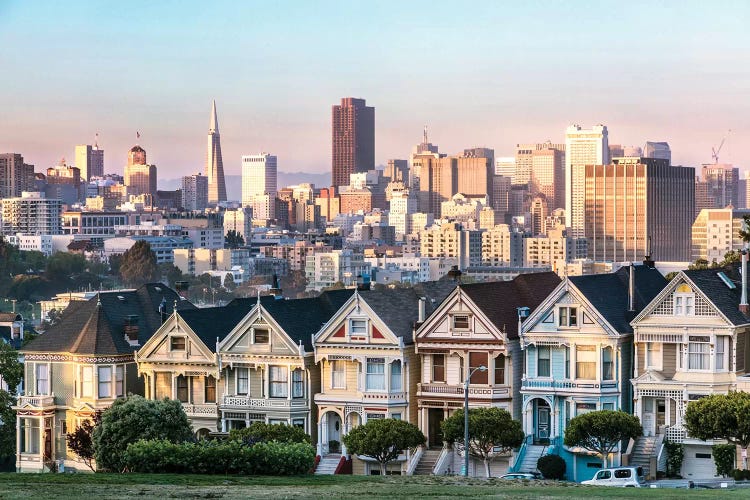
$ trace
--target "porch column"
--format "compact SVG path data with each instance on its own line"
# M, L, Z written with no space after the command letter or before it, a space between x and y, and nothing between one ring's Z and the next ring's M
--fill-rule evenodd
M17 414L16 431L16 470L18 471L19 467L21 463L20 459L21 453L21 433L26 431L24 430L21 425L22 418Z
M180 375L175 376L174 372L171 378L172 392L171 399L177 399L176 387L177 381L177 377Z
M42 467L44 467L44 463L45 447L44 445L46 433L45 426L45 420L43 416L37 418L39 425L39 454L42 459Z
M222 411L221 418L221 432L223 433L227 432L227 424L225 416L223 412Z
M343 437L348 434L348 429L349 427L347 423L347 416L344 416L344 418L342 422L340 435L341 437L340 443L341 451L342 456L347 456L347 451L346 446L344 443Z
M288 373L287 380L288 390L288 394L287 398L290 402L292 399L293 382L292 381L293 377L292 372L293 374L293 368L290 364L287 368Z
M323 432L323 428L322 421L326 417L322 416L318 419L317 428L317 433L318 439L316 445L316 451L317 455L322 456L323 454L322 444L324 437Z
M152 399L156 399L156 373L152 372L149 378L150 378L149 383L150 381Z

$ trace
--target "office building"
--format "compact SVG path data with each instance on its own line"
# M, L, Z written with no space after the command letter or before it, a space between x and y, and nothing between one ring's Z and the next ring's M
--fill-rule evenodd
M739 169L730 164L704 164L702 167L702 181L706 183L708 201L713 205L709 208L725 208L731 205L737 208L739 199L739 188L740 184Z
M463 270L468 267L481 265L482 257L482 231L476 230L467 230L459 223L445 223L440 226L420 231L420 254L424 257L452 257L458 259L459 268Z
M128 164L125 168L125 172L124 179L127 190L127 194L136 196L144 194L155 196L157 189L157 169L155 165L141 164ZM145 158L145 150L144 155Z
M81 177L79 168L72 166L66 164L64 157L56 166L48 168L46 172L46 178L45 197L51 199L59 199L65 204L74 204L84 199L85 189L81 182Z
M465 150L464 155L456 158L456 183L449 198L459 193L468 197L482 197L486 196L489 198L488 203L492 204L494 165L494 154L493 150L486 148L476 148L472 150Z
M375 112L374 107L366 106L365 99L349 98L341 98L341 104L332 106L332 185L337 187L349 185L350 174L358 172L366 172L375 168Z
M744 242L738 233L743 227L743 217L750 215L750 209L719 208L717 209L702 209L692 226L692 250L691 261L703 259L710 263L721 263L727 253L740 250L744 247Z
M514 177L516 168L515 157L498 157L495 161L495 175L508 177L512 179Z
M93 145L77 145L75 149L75 166L79 168L81 178L83 182L89 182L92 177L102 177L104 174L104 149L99 149L98 142Z
M264 152L256 155L248 155L242 156L242 206L252 206L255 197L267 194L274 198L277 196L277 157Z
M641 261L647 254L657 261L688 261L691 255L690 246L695 196L694 169L686 167L672 167L667 160L646 158L626 157L614 159L611 165L573 165L573 190L581 200L573 206L572 219L585 221L581 224L582 234L588 241L588 257L595 261ZM579 237L579 232L570 236Z
M584 212L582 204L583 193L577 192L572 188L573 178L573 166L604 165L609 163L609 155L608 132L607 127L603 125L597 125L589 129L584 129L579 125L572 125L566 128L565 159L565 207L568 227L572 228L573 236L578 235L582 230L584 219ZM573 213L578 214L573 217Z
M205 168L205 175L207 176L209 185L208 202L211 206L227 200L226 189L220 140L220 135L216 107L215 101L213 101L212 106L209 129L207 140L207 148Z
M650 158L655 158L664 159L668 161L671 166L671 150L667 142L654 142L648 141L645 145L643 152L643 156Z
M228 210L224 212L223 223L224 234L230 231L234 231L243 237L248 244L252 236L252 208L248 207L244 207L234 210Z
M0 201L2 205L2 221L1 226L3 235L12 235L18 233L26 235L57 235L62 234L61 218L62 208L62 202L58 199L47 199L41 192L22 192L21 197L5 198Z
M182 177L181 200L181 205L184 210L191 211L203 211L208 205L208 177L198 173L196 174Z
M21 196L22 191L33 191L35 182L34 166L24 163L23 155L15 153L2 153L0 156L0 198L16 197Z
M128 157L127 166L140 165L147 165L147 158L146 151L137 144L131 148L128 153Z

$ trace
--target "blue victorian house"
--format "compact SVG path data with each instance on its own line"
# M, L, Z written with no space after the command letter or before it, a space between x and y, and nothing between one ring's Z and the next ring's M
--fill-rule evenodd
M568 479L578 481L590 479L603 464L600 457L586 450L566 447L563 443L566 426L572 417L596 410L622 410L632 413L633 331L629 323L666 285L666 280L656 269L640 265L621 268L617 273L571 277L564 279L542 304L536 308L522 324L520 339L521 348L525 353L525 367L520 390L522 401L522 421L527 438L513 467L516 471L531 472L536 470L536 461L544 454L558 454L566 460ZM619 452L608 458L608 464L619 464Z

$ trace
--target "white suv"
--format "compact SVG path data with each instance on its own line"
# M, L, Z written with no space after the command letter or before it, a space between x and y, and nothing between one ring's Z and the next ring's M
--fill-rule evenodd
M603 469L598 471L595 475L593 479L581 482L581 484L603 486L626 487L641 487L645 485L645 479L643 475L643 471L641 467L621 467L619 468Z

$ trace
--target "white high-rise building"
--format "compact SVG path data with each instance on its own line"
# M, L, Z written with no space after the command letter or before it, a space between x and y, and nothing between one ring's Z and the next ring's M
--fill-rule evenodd
M598 165L604 165L610 163L609 155L608 132L606 126L600 124L594 126L590 129L584 129L579 125L572 125L567 127L566 132L565 161L565 193L566 225L572 229L570 236L577 237L582 236L584 220L584 210L573 210L574 204L579 205L583 202L585 193L581 192L574 193L572 188L573 184L573 166Z
M191 176L184 176L182 179L182 191L181 196L183 208L188 211L203 210L208 206L208 195L209 185L208 178L199 173Z
M57 235L62 234L61 218L62 210L62 201L58 199L48 199L42 192L22 192L22 196L14 198L5 198L0 201L1 208L0 213L2 223L0 227L2 235L13 235L19 233L26 235Z
M275 199L277 192L277 157L266 153L262 153L257 155L246 155L242 157L242 206L252 206L256 196L269 195L271 199Z
M96 142L94 146L88 145L77 145L75 149L75 165L80 171L80 175L82 182L89 182L92 177L102 177L104 174L104 150L99 148Z
M499 175L513 178L512 177L515 175L516 165L516 161L515 157L499 157L495 159L495 175Z

